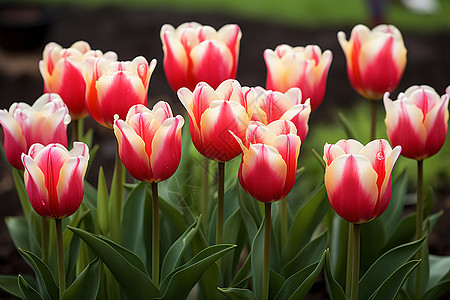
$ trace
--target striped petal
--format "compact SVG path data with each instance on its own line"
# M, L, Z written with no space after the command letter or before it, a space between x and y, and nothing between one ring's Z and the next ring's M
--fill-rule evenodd
M2 125L4 134L4 146L5 154L7 158L9 163L14 167L18 169L24 169L21 159L21 154L27 152L27 145L25 137L23 133L20 125L12 116L12 115L5 110L0 110L0 124Z
M22 158L23 165L25 166L24 179L25 186L27 190L29 200L33 208L39 215L44 216L48 216L49 212L48 194L45 183L45 177L42 171L31 157L23 153Z

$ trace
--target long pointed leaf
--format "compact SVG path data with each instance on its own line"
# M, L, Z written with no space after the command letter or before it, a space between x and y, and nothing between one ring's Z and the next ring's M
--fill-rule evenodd
M18 284L17 276L15 275L0 275L0 289L13 296L20 298L21 296ZM25 275L22 277L25 277L28 284L34 288L36 285L35 279L29 276Z
M252 244L251 253L251 266L253 278L253 290L257 299L261 299L262 295L263 268L264 254L264 229L263 231L264 226L264 222L262 222L260 227L256 234Z
M342 288L339 284L334 278L331 267L330 253L327 250L325 257L325 279L329 296L331 300L346 300L344 292Z
M99 263L99 259L97 258L89 264L71 285L71 286L66 289L63 295L63 300L78 300L76 299L91 300L89 299L95 300L97 297L100 282Z
M256 298L252 291L248 290L249 289L233 288L219 288L219 290L227 299L234 300L240 300L244 299L249 300L256 300Z
M31 287L21 275L19 275L17 279L20 292L22 299L29 300L41 300L43 299L36 290Z

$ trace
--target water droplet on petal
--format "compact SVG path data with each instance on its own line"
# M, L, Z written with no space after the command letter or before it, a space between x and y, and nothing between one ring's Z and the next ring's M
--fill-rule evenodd
M379 151L376 156L377 159L380 160L384 160L385 158L384 152L380 151Z

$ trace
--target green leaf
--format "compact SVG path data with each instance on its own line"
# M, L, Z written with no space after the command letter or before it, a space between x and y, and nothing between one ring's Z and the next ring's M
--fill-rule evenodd
M328 292L329 295L331 300L346 300L344 292L342 288L339 284L335 279L332 272L331 267L331 265L330 254L328 250L325 255L325 271L324 269L325 279L326 283Z
M98 172L98 180L97 187L98 185L97 194L97 222L101 233L108 233L108 202L109 204L108 190L104 173L103 168L101 165Z
M416 213L414 213L406 216L401 219L394 228L391 232L390 237L383 248L382 253L389 250L402 244L409 242L413 238L415 233Z
M248 290L249 289L233 288L219 288L219 290L227 299L236 300L240 300L244 299L249 300L256 300L256 298L252 291Z
M443 281L450 279L450 256L443 256L429 255L429 261L430 269L428 286L427 288L429 289Z
M351 123L345 116L342 112L338 112L338 119L342 126L348 139L358 139L357 136L356 132L351 124Z
M412 271L419 265L420 261L416 260L407 262L400 267L382 283L380 287L373 293L369 299L374 300L378 300L395 299L401 288ZM359 297L359 299L366 299L368 298L363 298Z
M146 272L142 261L134 254L125 248L103 237L90 233L78 228L67 227L77 235L97 253L119 283L127 295L134 299L145 299L158 297L159 292Z
M285 282L283 286L277 295L273 300L294 299L305 299L306 295L316 280L318 276L322 269L325 259L326 254L329 250L325 250L321 258L318 262L312 264L302 269L293 275L288 278Z
M121 217L122 223L122 232L121 237L123 246L133 252L145 263L147 259L146 250L144 239L144 217L147 183L141 181L129 194L124 204Z
M242 220L247 230L247 235L250 241L252 241L257 233L259 226L258 224L261 224L262 220L263 219L256 200L255 200L249 195L243 189L239 184L236 184L238 198Z
M288 234L288 238L282 252L282 261L285 262L292 260L298 253L309 241L314 231L323 218L329 207L329 205L326 199L326 193L325 186L322 184L313 194L304 205L300 208L295 216Z
M63 295L63 300L71 300L84 299L82 300L96 299L98 293L100 281L99 265L99 261L98 257L89 264L71 285L71 286L66 289Z
M253 280L253 290L257 299L261 299L262 295L263 267L264 267L263 263L264 259L264 222L262 222L260 227L254 238L251 249L251 265Z
M59 295L59 289L55 282L55 281L51 272L47 265L38 257L33 253L29 251L22 249L18 249L22 256L32 268L36 276L39 289L39 293L41 294L44 299L58 299Z
M31 287L21 275L18 275L17 280L20 292L22 299L29 300L41 300L43 299L36 290ZM59 298L54 298L57 299Z
M31 212L32 214L33 210L33 209L29 200L28 196L24 182L23 173L23 171L19 170L18 170L13 167L12 170L13 179L19 199L25 218L28 218Z
M27 220L21 216L16 217L5 217L5 222L9 233L12 239L14 244L17 249L21 248L31 250L30 242L29 237L29 233Z
M246 259L243 264L234 278L232 282L232 287L243 287L245 283L246 281L247 283L248 279L252 277L251 262L251 253L249 253Z
M284 277L289 277L295 273L300 269L302 269L320 260L327 246L328 240L328 231L324 231L324 232L311 241L301 249L301 251L289 262L282 268L281 273Z
M444 280L435 285L428 290L422 296L423 299L432 300L436 300L440 298L443 293L448 291L450 288L450 279L446 279L448 280Z
M244 228L241 228L241 219L240 210L238 207L231 216L227 218L224 224L223 241L225 243L232 244L236 244L237 248L224 256L221 260L221 265L223 280L222 282L226 282L227 283L231 281L233 274L235 274L235 270L239 261L239 257L243 246L244 246L245 241L242 243L238 240L240 231Z
M173 271L161 284L161 290L164 290L164 296L160 299L183 299L187 297L192 288L197 282L205 271L218 259L226 253L236 247L235 245L219 244L221 245L214 245L204 249L192 258L189 262Z
M376 259L380 257L381 252L382 248L385 243L385 228L383 223L378 219L373 220L373 221L366 223L360 225L360 237L360 252L364 254L360 257L360 273L362 274L367 271Z
M21 296L18 284L17 276L15 275L0 275L0 289L6 292L11 295L16 296L14 297L20 298ZM34 278L30 277L31 276L24 275L26 278L27 283L29 282L33 283L31 285L33 287L37 286L35 281Z
M358 299L368 299L380 286L392 273L404 264L423 246L425 240L425 236L422 239L399 246L383 254L368 270L359 281L359 291L360 291Z
M161 278L165 279L169 274L172 271L178 266L182 256L188 246L193 238L197 233L199 229L200 223L200 216L196 221L196 222L191 225L180 237L170 248L167 252L164 258L161 268Z

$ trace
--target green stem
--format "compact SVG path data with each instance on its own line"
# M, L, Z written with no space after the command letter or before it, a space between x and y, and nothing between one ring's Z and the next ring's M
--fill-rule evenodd
M265 300L269 299L269 284L270 262L270 250L271 228L271 203L265 203L265 211L264 234L264 263L263 276L262 295L262 299Z
M288 199L285 198L281 199L280 215L281 221L280 219L281 225L280 227L281 231L281 245L283 246L285 243L287 236L287 200Z
M42 259L48 266L49 261L48 260L48 253L49 235L48 237L49 230L48 219L44 217L41 217L41 249Z
M84 119L75 119L73 120L72 121L72 142L77 141L81 141L82 137L83 139L84 131Z
M205 226L207 222L207 220L206 216L208 215L209 197L209 159L206 157L204 157L203 160L204 165L202 166L204 167L203 174L202 196L201 213L205 216L201 218L203 223Z
M371 126L370 139L371 141L375 139L376 137L376 133L377 113L377 109L378 101L372 100L371 101Z
M115 160L115 164L112 182L111 190L112 205L111 209L112 211L111 216L112 216L110 225L111 235L116 242L120 243L121 235L121 213L123 193L123 175L124 177L123 165L120 158L119 151L118 147L117 147Z
M57 240L57 249L58 267L59 289L60 300L61 299L62 299L63 292L65 291L65 277L64 256L63 240L62 231L62 220L60 219L55 219L56 228Z
M353 243L353 252L352 275L352 279L351 296L350 300L357 300L358 296L359 271L360 261L360 224L353 224L353 235L352 239Z
M350 299L351 285L352 281L353 253L353 223L349 223L348 226L348 237L347 242L348 240L347 251L347 257L346 278L346 287L345 289L346 299Z
M159 285L159 207L158 192L157 183L151 183L152 189L152 247L152 280L156 287L160 286Z
M416 211L417 209L416 216L416 238L417 240L422 237L423 229L423 205L424 207L423 198L423 160L418 160L417 163L417 204ZM416 295L415 299L421 299L421 282L422 264L419 265L416 271ZM423 247L421 247L417 254L417 259L421 261L423 254Z
M218 162L218 191L217 214L216 237L216 244L221 244L223 240L223 225L224 203L224 193L225 167L225 163L223 162Z

